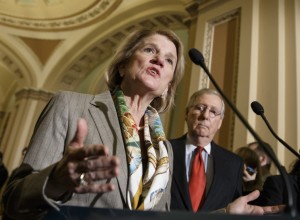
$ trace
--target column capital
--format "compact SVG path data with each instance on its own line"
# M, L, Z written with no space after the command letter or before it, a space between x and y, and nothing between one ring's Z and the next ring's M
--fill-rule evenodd
M16 95L16 101L18 101L22 99L31 99L38 100L47 101L52 97L54 93L52 92L30 88L24 88L16 92L15 97Z

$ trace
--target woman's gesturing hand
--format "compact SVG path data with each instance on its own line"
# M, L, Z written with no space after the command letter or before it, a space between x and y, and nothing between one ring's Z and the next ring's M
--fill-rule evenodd
M83 144L88 132L87 124L84 119L78 119L77 130L75 135L63 157L56 165L52 173L49 178L46 189L46 193L50 198L57 199L62 195L68 192L86 193L91 192L107 192L113 190L115 186L107 181L105 183L101 180L109 179L117 176L119 171L119 159L115 156L110 156L107 147L103 145L98 145L96 144L84 146Z

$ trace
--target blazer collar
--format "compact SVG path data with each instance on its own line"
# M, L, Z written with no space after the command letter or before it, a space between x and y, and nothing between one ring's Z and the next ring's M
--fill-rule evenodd
M172 142L174 159L174 168L173 176L177 189L182 196L184 204L189 209L187 210L192 210L192 207L189 192L188 185L186 177L185 158L186 153L185 150L186 139L186 135L185 135L181 137Z
M97 108L89 108L90 114L91 114L104 145L105 145L112 149L112 152L109 152L113 155L116 155L120 160L120 172L117 178L118 184L123 197L123 200L126 204L126 195L128 180L128 167L126 155L125 148L119 122L118 117L111 95L109 91L96 95L92 101L91 100L91 104Z

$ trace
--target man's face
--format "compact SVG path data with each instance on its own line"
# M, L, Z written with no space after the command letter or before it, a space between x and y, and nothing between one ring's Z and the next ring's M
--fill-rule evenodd
M204 94L196 99L192 107L188 111L186 115L186 121L187 123L189 136L193 138L191 139L197 140L201 139L201 142L205 145L212 141L213 137L221 126L222 122L222 113L221 115L222 107L222 103L221 99L217 96L212 94Z

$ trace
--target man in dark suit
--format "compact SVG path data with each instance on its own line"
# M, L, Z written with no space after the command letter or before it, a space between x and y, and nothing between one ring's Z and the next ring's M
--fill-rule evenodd
M186 119L188 130L187 134L177 139L171 140L174 156L174 170L171 191L171 210L182 210L193 211L189 187L189 181L191 176L192 164L195 156L194 152L198 145L204 147L202 154L202 158L204 162L206 180L204 198L199 206L195 211L203 211L207 212L226 207L231 202L242 195L242 180L243 162L237 155L219 146L212 141L216 133L221 126L224 115L225 107L224 103L220 95L215 90L209 89L203 89L196 92L192 95L186 108Z

